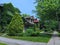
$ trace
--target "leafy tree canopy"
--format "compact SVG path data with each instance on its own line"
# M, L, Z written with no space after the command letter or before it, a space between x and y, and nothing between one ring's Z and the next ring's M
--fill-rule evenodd
M52 20L57 20L58 17L60 17L59 13L60 15L60 0L36 0L37 5L36 6L36 12L38 17L42 20L49 20L54 19Z
M3 5L2 3L2 7L0 4L0 30L4 30L6 27L10 22L12 18L15 14L15 12L20 13L20 10L19 9L14 7L11 3L4 3Z
M56 27L56 24L57 26L60 19L60 0L36 0L36 7L35 5L36 10L35 11L38 17L41 21L42 22L50 23L48 25L48 26L54 28L52 27ZM54 24L54 22L55 22L55 23Z

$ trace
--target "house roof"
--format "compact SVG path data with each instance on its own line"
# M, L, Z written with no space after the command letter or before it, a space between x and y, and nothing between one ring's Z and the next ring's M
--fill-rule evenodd
M24 18L28 19L34 19L34 17L32 16L28 16Z
M40 20L34 19L34 23L38 23L39 21Z

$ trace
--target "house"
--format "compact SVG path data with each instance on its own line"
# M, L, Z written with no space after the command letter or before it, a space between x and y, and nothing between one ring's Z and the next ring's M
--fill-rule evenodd
M34 27L34 24L37 24L38 25L39 20L37 20L37 17L35 20L34 16L30 16L28 17L22 17L23 19L25 29L29 28L30 27Z

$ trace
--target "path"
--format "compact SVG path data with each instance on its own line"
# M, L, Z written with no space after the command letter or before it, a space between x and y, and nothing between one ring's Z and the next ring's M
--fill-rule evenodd
M45 43L33 42L20 40L13 39L2 37L0 37L0 42L2 42L6 43L10 45L46 45L46 43Z
M47 45L60 45L60 38L58 36L58 32L54 31L53 35L51 39L48 43Z

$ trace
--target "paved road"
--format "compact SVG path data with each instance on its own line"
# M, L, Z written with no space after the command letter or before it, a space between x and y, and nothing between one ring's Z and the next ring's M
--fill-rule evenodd
M60 45L60 38L58 36L58 32L54 31L53 35L51 39L48 43L47 45Z
M0 42L3 42L8 44L9 45L46 45L46 43L45 43L33 42L20 40L13 39L2 37L0 37Z

